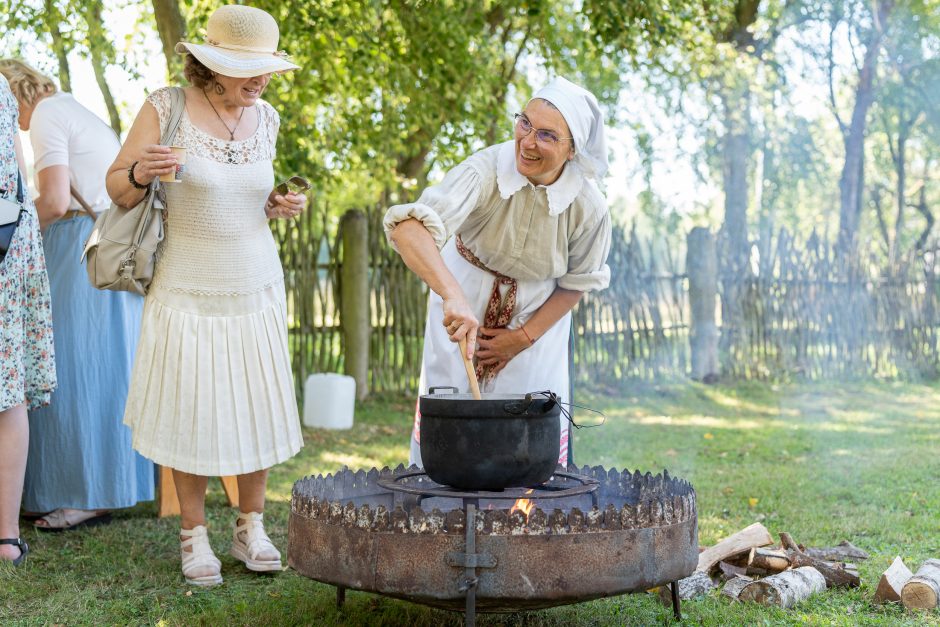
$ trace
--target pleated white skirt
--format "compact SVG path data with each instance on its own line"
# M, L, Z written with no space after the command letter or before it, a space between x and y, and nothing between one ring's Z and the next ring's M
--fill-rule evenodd
M134 449L160 465L203 476L238 475L268 468L295 455L303 445L288 349L284 287L281 283L257 293L242 295L204 295L167 291L153 285L145 301L140 337L123 422L132 429Z

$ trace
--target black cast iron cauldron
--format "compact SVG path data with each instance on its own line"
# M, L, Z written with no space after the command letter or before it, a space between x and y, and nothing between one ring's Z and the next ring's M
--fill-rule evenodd
M561 409L557 397L549 393L529 394L483 394L481 400L475 400L471 394L438 394L439 390L457 390L452 387L432 387L429 394L420 396L420 449L425 472L435 482L464 490L483 490L496 491L511 487L526 487L540 485L548 480L556 468L559 456L560 424L559 420Z

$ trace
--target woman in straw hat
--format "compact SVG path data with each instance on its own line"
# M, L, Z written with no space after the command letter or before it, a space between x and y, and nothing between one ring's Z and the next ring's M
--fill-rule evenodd
M453 342L467 339L467 357L476 358L476 373L483 392L522 393L544 390L565 394L569 388L568 355L570 312L585 291L604 289L611 274L606 262L611 240L611 223L605 199L596 184L608 169L603 117L593 94L563 78L557 78L538 91L515 118L514 139L482 150L448 172L441 183L425 190L416 202L390 207L384 218L385 233L406 262L431 288L420 383L422 391L429 385L468 385L462 359ZM420 414L416 412L411 444L411 462L420 466ZM568 455L568 424L562 417L559 462L565 465Z
M267 219L298 216L307 203L302 193L275 193L272 164L279 125L278 113L260 98L273 74L298 68L277 50L279 31L275 20L265 12L248 6L222 6L208 18L206 43L179 43L176 50L185 55L185 111L173 144L187 150L181 183L164 185L168 209L166 239L144 307L142 328L124 420L132 428L134 448L157 463L172 469L182 514L180 537L183 575L188 583L207 586L221 583L221 565L209 545L204 508L207 476L237 475L240 508L230 553L253 571L272 572L281 570L280 554L266 534L262 522L268 469L298 453L302 443L287 342L286 304L282 269ZM108 191L117 204L128 207L138 203L154 178L177 171L177 159L169 148L158 143L170 115L170 88L162 88L149 95L107 177Z
M31 432L22 507L36 516L35 527L41 531L56 532L109 522L111 509L128 507L154 498L154 465L132 449L130 431L122 422L131 366L138 339L143 299L137 294L96 290L88 281L82 266L76 263L95 222L81 207L77 197L83 198L96 213L104 210L110 202L104 186L104 174L121 147L115 131L70 95L57 90L53 80L17 59L1 59L0 71L8 80L20 108L20 129L28 131L33 153L36 185L39 193L34 202L43 231L43 244L49 275L55 333L55 355L59 385L49 406L30 411Z

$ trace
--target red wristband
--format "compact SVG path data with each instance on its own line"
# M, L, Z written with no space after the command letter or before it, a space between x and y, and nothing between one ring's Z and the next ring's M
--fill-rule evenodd
M528 333L525 329L523 324L523 326L520 326L520 328L528 340L531 347L535 342Z

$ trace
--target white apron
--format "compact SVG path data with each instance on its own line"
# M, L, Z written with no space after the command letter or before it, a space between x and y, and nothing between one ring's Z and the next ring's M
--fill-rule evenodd
M570 312L554 325L533 345L519 353L490 381L481 387L481 392L516 394L549 390L564 398L569 391L568 352L570 325ZM419 385L419 394L426 394L430 386L454 386L461 393L469 393L469 383L457 343L451 342L443 324L442 298L431 290L424 339L423 359ZM475 315L482 322L495 277L465 260L456 249L455 238L451 238L441 251L444 262L462 288ZM554 291L557 283L554 279L540 281L517 281L516 307L507 328L515 329L525 324ZM410 453L410 463L422 467L420 452L420 411L416 406ZM559 464L567 464L569 431L567 419L563 415L559 417L561 429ZM509 287L501 286L503 296Z

